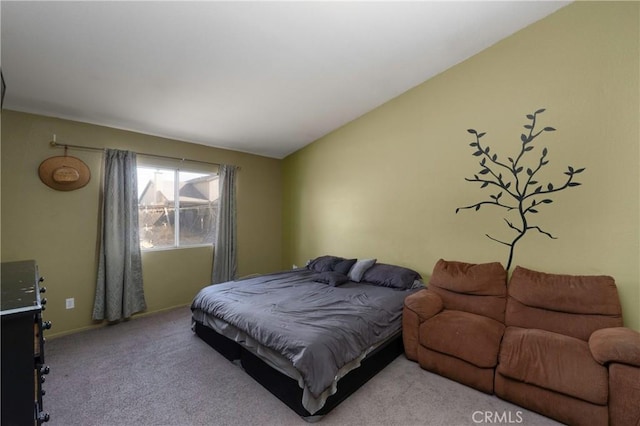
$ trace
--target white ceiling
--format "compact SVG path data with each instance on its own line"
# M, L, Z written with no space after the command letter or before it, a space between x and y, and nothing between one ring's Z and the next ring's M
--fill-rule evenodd
M285 156L562 7L569 2L542 1L458 2L153 2L13 2L4 0L1 4L2 68L7 87L4 108L81 121L278 158Z

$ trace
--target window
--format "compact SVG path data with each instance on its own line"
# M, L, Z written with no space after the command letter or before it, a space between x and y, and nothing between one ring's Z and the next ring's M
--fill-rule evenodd
M218 175L213 173L191 172L167 168L137 167L138 185L138 199L140 243L143 250L151 249L206 245L214 244L216 233L216 220L218 208Z

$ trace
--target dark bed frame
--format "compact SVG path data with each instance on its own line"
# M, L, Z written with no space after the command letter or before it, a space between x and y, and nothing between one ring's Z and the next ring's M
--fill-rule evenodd
M401 333L366 356L359 367L351 371L339 380L336 393L327 398L325 405L317 412L313 414L309 413L302 405L303 390L299 387L298 382L271 367L258 357L236 342L220 334L195 320L195 332L199 337L229 360L234 361L239 360L244 370L259 383L303 418L308 419L326 414L339 404L397 357L404 352Z

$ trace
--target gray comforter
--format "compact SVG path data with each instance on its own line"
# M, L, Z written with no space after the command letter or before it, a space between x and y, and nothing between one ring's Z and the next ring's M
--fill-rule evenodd
M317 397L332 383L339 369L377 343L383 341L400 330L403 299L414 290L399 290L362 283L349 282L338 287L312 281L316 273L303 269L299 269L238 281L208 286L197 294L192 304L192 309L206 312L242 330L261 344L276 351L291 361L293 365L300 373L311 394Z

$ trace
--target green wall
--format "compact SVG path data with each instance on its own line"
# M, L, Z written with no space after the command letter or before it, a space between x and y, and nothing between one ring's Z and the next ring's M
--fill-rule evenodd
M570 5L372 111L284 159L284 225L283 267L304 263L308 259L326 253L352 257L370 257L415 268L427 279L437 258L475 262L499 261L506 265L509 248L485 238L485 233L508 240L514 236L503 220L504 210L490 207L456 213L454 209L487 199L491 192L463 179L479 172L478 158L473 156L468 128L488 132L482 141L503 158L518 155L525 116L539 108L548 108L540 117L540 124L558 129L540 136L534 156L536 162L541 148L547 146L549 163L540 177L546 182L563 182L568 165L587 168L579 180L583 185L553 195L554 204L544 205L532 221L558 238L554 240L532 231L517 246L513 264L547 272L581 274L606 274L616 277L627 325L640 330L640 304L639 247L640 221L639 146L640 2L577 2Z
M94 326L91 316L95 291L97 257L100 177L102 173L102 152L70 149L69 154L82 159L90 168L92 177L88 185L78 190L67 192L56 191L44 185L38 177L38 166L46 158L63 154L63 150L50 147L49 142L56 133L58 142L95 147L107 147L237 165L241 167L237 180L239 276L279 270L282 257L281 249L282 190L281 161L273 159L93 125L6 110L2 112L1 179L1 261L36 259L46 281L48 305L44 316L54 324L48 338ZM212 263L212 247L143 252L144 289L149 313L189 303L197 291L210 282ZM75 309L65 310L65 298L75 298Z

